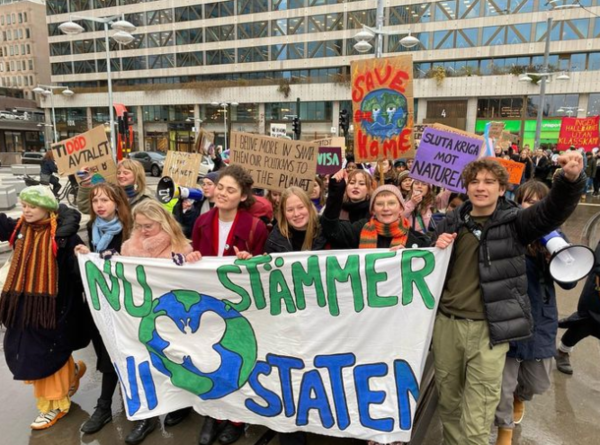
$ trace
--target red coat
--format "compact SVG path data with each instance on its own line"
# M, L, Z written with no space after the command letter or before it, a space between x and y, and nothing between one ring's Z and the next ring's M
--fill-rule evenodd
M264 223L259 219L253 216L245 210L239 210L236 223L232 228L233 234L229 249L226 251L224 256L235 256L234 245L241 251L247 251L254 255L260 255L264 253L264 246L268 236L268 232ZM218 209L215 207L208 212L200 216L195 222L192 235L192 245L194 251L198 251L204 256L218 256L215 246L215 236L219 235L214 233L214 219Z

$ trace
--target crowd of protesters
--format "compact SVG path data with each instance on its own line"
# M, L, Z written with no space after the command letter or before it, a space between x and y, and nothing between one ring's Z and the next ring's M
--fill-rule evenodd
M548 271L548 256L538 239L565 223L589 185L599 192L594 152L587 160L575 149L560 155L524 147L518 155L512 151L497 154L525 164L522 184L510 185L506 170L491 158L471 162L462 173L466 195L444 190L410 176L412 159L385 160L371 169L348 158L345 168L328 178L316 177L309 193L297 187L263 192L252 188L252 176L242 167L233 164L207 174L200 185L204 198L196 201L182 198L169 213L146 188L144 168L129 158L118 163L117 185L109 184L100 177L81 172L80 209L90 214L87 246L78 236L80 212L59 204L47 186L29 187L19 194L24 214L16 221L0 213L0 240L9 240L14 250L0 299L0 323L6 327L4 354L14 378L32 384L39 414L30 427L35 430L49 428L66 415L87 366L71 355L91 342L97 355L96 369L103 375L96 409L80 430L93 435L112 420L111 402L119 380L104 344L84 304L76 254L96 252L109 261L114 255L171 259L178 264L201 261L203 257L234 257L245 259L264 254L335 249L377 248L390 249L433 247L453 250L434 328L432 345L441 419L445 445L488 444L491 424L498 426L497 445L510 445L514 425L522 420L525 402L548 389L552 358L556 355L560 371L573 373L568 356L577 342L590 334L600 338L599 261L586 284L578 312L562 322L568 329L556 351L557 317L555 285ZM245 424L206 417L200 431L200 445L235 443L243 434ZM135 421L124 442L138 445L158 426L158 418ZM166 415L165 426L174 427L190 413L190 407ZM306 444L305 433L281 434L282 445ZM40 277L40 264L47 265Z

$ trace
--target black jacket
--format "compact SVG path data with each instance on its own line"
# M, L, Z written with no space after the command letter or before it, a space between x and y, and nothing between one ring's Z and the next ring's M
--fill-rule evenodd
M83 348L89 345L91 320L84 304L83 288L76 257L74 253L75 246L83 243L77 233L81 216L78 211L61 205L59 209L56 239L59 248L57 253L58 275L58 290L56 308L56 316L57 324L55 329L47 329L27 327L23 329L18 321L11 327L7 328L4 338L4 353L9 368L16 380L35 380L47 377L58 371L67 361L74 350ZM9 239L16 225L16 221L0 213L0 240L5 241ZM18 308L17 316L19 321L22 308Z
M329 192L324 212L321 218L321 223L324 236L330 242L333 249L355 249L359 247L360 235L363 228L368 222L370 218L364 218L352 223L348 221L342 221L339 219L343 200L343 196L345 189L345 181L337 182L333 177L330 181ZM428 247L430 243L430 239L426 236L411 229L409 231L406 247ZM378 237L378 247L390 247L383 245L379 245L380 237Z
M519 209L516 204L501 197L495 211L484 225L479 248L479 276L485 313L490 333L490 341L492 345L529 338L532 334L533 324L530 302L527 293L527 281L525 257L526 246L559 227L577 207L586 178L583 173L576 182L571 183L562 176L557 177L549 194L545 199L526 209ZM446 219L439 224L435 232L434 241L441 233L458 233L464 225L464 217L472 208L471 201L467 201L449 214ZM449 276L452 272L453 256L448 271Z
M272 253L285 253L294 251L292 241L288 238L284 237L281 233L278 225L275 225L269 235L265 245L265 252L269 254ZM314 251L318 251L325 250L327 246L327 241L321 232L314 238L311 250Z

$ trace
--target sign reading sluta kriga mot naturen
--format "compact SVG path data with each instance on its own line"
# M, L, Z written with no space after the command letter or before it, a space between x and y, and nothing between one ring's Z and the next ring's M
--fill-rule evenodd
M93 129L81 134L59 142L52 145L52 149L60 177L73 174L85 167L89 169L91 173L99 173L109 182L116 183L116 167L113 156L104 126L98 126Z
M312 184L316 174L317 162L319 148L317 144L238 132L231 132L230 163L240 165L249 171L254 180L254 187L281 191L291 186L297 186L308 192L312 191Z
M411 177L432 184L440 186L453 191L463 193L466 189L461 178L462 171L468 163L475 160L479 157L483 141L480 136L438 124L427 127L424 131L411 172Z
M120 378L128 418L134 420L153 417L191 406L200 414L263 426L282 432L301 431L387 443L410 440L421 378L430 343L436 310L450 257L451 249L407 249L396 251L363 249L359 250L307 252L278 255L262 255L243 261L227 258L209 258L179 267L169 260L117 257L105 262L97 254L79 255L78 259L89 307Z

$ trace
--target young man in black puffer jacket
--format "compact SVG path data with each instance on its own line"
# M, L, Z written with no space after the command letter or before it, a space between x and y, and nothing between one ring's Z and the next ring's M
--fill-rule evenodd
M532 333L532 319L527 289L525 254L527 245L554 230L564 223L576 207L586 182L581 154L569 152L558 159L564 169L547 197L528 209L519 209L515 203L506 200L503 195L508 183L508 175L505 169L493 160L483 159L469 163L461 175L470 199L452 212L437 227L434 242L439 248L455 243L434 329L433 344L437 388L439 393L439 413L443 424L445 445L488 445L491 426L500 395L502 372L510 341L528 338Z

